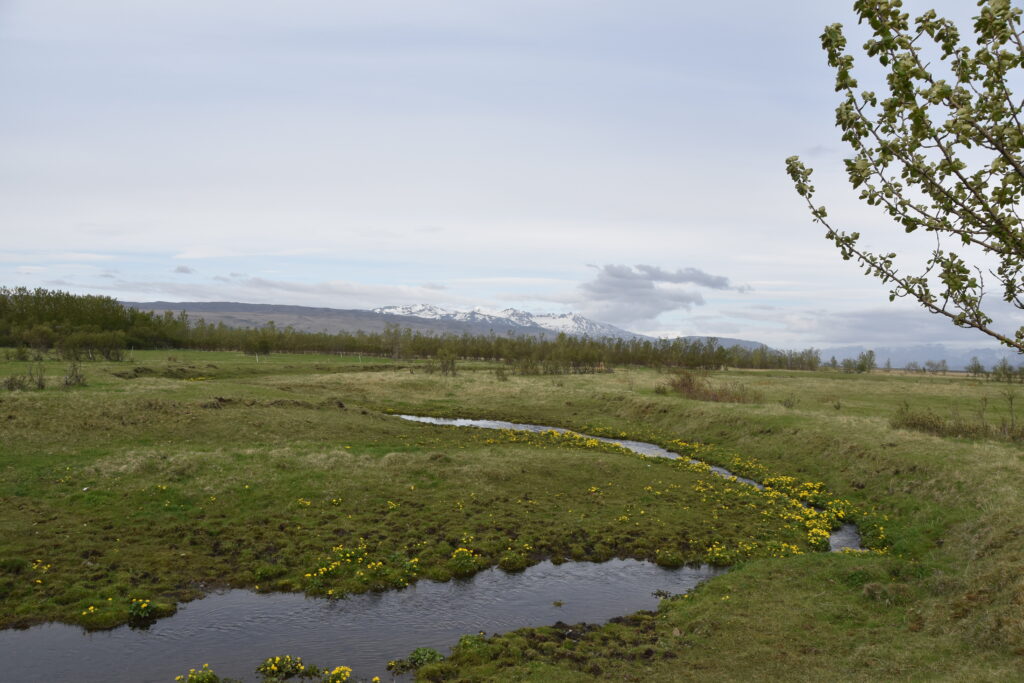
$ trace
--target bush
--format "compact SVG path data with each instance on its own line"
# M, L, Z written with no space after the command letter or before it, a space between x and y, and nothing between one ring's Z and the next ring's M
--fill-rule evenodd
M64 387L84 386L86 382L85 378L81 370L80 364L76 361L72 361L69 365L63 378L62 383Z
M28 389L29 387L28 381L26 377L22 375L10 375L3 380L3 387L8 391L23 391Z
M731 384L713 385L710 381L708 372L680 369L675 371L663 385L664 389L660 393L673 392L695 400L718 402L743 403L755 403L764 399L761 393L740 384Z
M34 368L30 366L27 375L11 375L4 379L2 383L3 388L10 391L43 390L46 385L45 373L41 364Z

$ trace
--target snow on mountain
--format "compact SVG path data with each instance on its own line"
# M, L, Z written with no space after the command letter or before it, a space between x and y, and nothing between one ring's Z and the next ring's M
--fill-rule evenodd
M596 338L607 337L629 339L643 336L606 323L596 322L576 313L554 314L534 314L516 309L509 308L496 313L488 313L479 308L468 311L453 311L427 304L417 304L404 306L390 306L372 309L375 313L411 316L439 320L452 320L465 322L494 323L526 327L538 327L558 333Z
M631 338L641 336L609 324L591 320L581 315L573 313L565 314L545 314L532 316L533 324L559 332L579 336L588 336L594 338L612 337L617 338Z
M493 323L497 322L508 323L504 316L489 314L477 309L469 311L452 311L428 304L417 304L402 306L389 306L372 309L374 313L395 315L410 316L434 320L485 323Z

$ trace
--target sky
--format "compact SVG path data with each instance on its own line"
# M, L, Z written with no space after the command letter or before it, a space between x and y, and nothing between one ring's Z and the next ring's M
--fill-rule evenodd
M865 233L870 247L898 250L912 267L933 245L907 238L883 216L858 202L843 173L844 144L833 124L837 98L818 38L825 24L841 21L857 36L851 1L796 0L712 2L681 0L377 0L373 2L222 0L0 0L0 284L109 295L128 301L232 301L353 308L426 303L463 310L517 308L538 313L572 311L653 336L702 335L746 338L783 348L935 342L984 345L980 334L958 329L906 302L889 303L886 287L843 260L812 219L785 172L785 158L797 153L814 168L819 195L840 227ZM906 2L912 14L932 7L966 25L973 1Z

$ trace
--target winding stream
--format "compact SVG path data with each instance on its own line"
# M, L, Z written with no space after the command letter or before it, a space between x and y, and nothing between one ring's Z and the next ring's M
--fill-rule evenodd
M684 593L727 569L706 566L666 569L649 562L617 559L601 563L567 562L558 566L546 561L511 575L493 567L466 579L441 583L424 579L403 590L356 595L333 601L291 593L260 594L245 590L224 591L183 605L174 616L159 620L147 629L122 628L90 633L76 626L50 623L23 630L0 630L0 679L28 683L73 680L87 683L117 681L168 683L177 675L207 663L221 676L255 681L254 667L269 655L290 654L321 666L351 666L355 679L390 678L385 669L387 661L404 657L415 647L426 646L445 652L464 634L483 631L487 634L552 623L605 622L611 618L657 607L655 592ZM448 419L400 415L404 419L432 424L532 431L570 430L489 420ZM677 454L650 443L588 436L616 444L651 457L680 458ZM845 525L830 537L832 550L861 547L855 525ZM712 471L723 477L736 476L724 468L712 467ZM762 488L758 482L738 477L740 481Z
M644 609L656 610L659 600L653 592L683 593L726 570L707 566L667 570L651 563L632 560L612 560L604 563L568 562L557 566L546 561L513 575L493 567L464 580L441 582L422 580L401 591L361 594L334 601L290 593L261 594L246 590L230 590L184 604L174 616L157 621L147 631L125 627L89 633L76 626L52 623L23 630L0 630L0 680L22 683L65 681L108 683L112 681L170 683L177 675L207 663L221 676L257 681L253 669L268 656L291 654L312 665L353 667L355 679L367 680L377 674L387 682L386 661L405 657L417 646L433 647L444 654L463 634L504 632L527 626L582 622L599 623Z
M482 420L459 418L443 418L406 415L397 416L406 420L438 425L535 432L554 431L560 433L568 433L574 431L565 428L491 420ZM680 460L680 455L651 443L629 440L600 437L579 433L583 437L621 446L632 451L646 456ZM830 534L830 551L837 552L862 549L860 534L855 524L845 524ZM733 478L737 481L762 489L763 485L751 479L739 476L722 467L709 465L710 471L724 478ZM691 463L700 462L691 458L684 458Z

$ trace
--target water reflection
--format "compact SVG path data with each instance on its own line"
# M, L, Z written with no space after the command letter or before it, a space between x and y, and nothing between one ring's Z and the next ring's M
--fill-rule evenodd
M483 631L489 634L562 621L599 623L644 609L656 609L655 591L682 593L726 570L705 566L669 570L637 560L613 560L602 563L573 562L556 565L546 561L513 575L493 568L466 579L447 582L420 581L405 590L356 595L337 602L285 593L259 594L243 590L224 591L184 605L175 616L158 621L145 631L121 627L110 631L87 633L75 626L48 624L21 631L0 631L1 679L22 683L62 681L101 682L120 681L168 683L178 674L207 663L220 675L255 681L254 667L269 655L290 654L322 666L351 665L355 677L367 679L377 674L387 681L386 661L407 656L414 647L427 646L446 653L461 635Z

